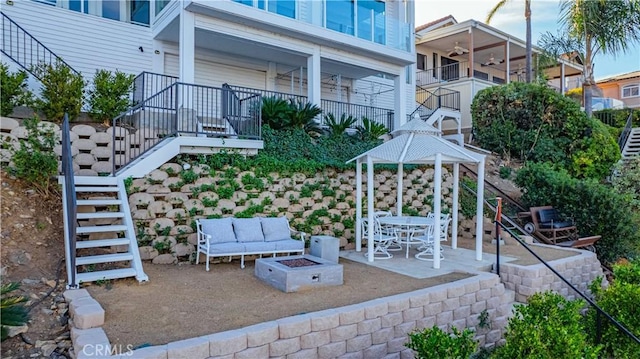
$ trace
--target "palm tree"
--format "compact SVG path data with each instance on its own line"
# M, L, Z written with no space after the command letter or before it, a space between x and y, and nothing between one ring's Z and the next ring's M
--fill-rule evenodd
M526 62L525 66L526 72L526 82L530 83L532 79L532 60L531 27L531 0L525 0L525 12L524 14L526 22ZM500 0L489 12L485 21L488 25L498 10L500 9L510 0ZM508 61L510 59L505 59Z
M561 6L560 23L565 29L556 36L548 33L543 36L539 44L554 56L575 51L579 52L584 65L584 79L583 83L584 105L587 115L591 116L592 108L593 86L595 86L593 58L599 53L614 55L623 54L636 43L640 43L640 0L623 0L619 1L597 0L575 0L571 1L564 1Z

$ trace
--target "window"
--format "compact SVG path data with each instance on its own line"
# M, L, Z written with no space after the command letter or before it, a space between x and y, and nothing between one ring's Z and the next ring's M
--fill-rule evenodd
M158 16L158 15L168 4L171 0L156 0L155 3L155 15Z
M358 21L357 25L358 37L381 44L384 44L386 39L385 34L386 21L385 16L385 3L377 0L357 0L357 17Z
M130 19L131 23L144 24L148 25L149 23L150 12L149 7L149 0L132 0L130 3Z
M435 78L437 78L437 72L438 64L437 66L438 60L438 54L434 52L432 55L432 76Z
M417 53L417 60L416 62L418 71L419 70L427 70L427 60L426 55Z
M622 98L635 97L636 97L640 96L640 84L633 84L631 85L627 85L622 88Z
M296 7L295 0L270 0L267 2L268 6L268 11L292 18L296 18Z
M333 0L326 2L326 28L334 30L343 33L354 35L354 0Z
M102 0L102 17L115 20L120 20L120 2L117 0Z

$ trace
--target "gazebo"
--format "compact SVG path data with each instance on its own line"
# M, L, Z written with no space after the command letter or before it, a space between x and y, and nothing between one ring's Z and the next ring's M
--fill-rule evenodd
M483 193L485 156L468 150L443 138L439 130L417 117L391 133L393 138L347 162L356 161L356 251L360 252L362 248L362 164L367 163L367 195L368 233L374 233L374 164L397 164L397 215L402 216L403 174L403 164L434 165L434 196L433 210L435 214L435 228L440 228L441 203L442 193L442 164L453 164L453 184L452 229L451 244L453 249L457 249L458 213L459 163L474 163L478 165L477 178L477 204L476 241L475 245L476 255L476 260L482 260L483 214ZM433 268L440 269L440 241L436 240L434 245ZM374 262L374 249L373 236L369 236L367 245L368 255L368 261Z

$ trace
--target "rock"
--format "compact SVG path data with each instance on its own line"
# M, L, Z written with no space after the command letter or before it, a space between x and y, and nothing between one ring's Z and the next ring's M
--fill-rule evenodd
M139 247L139 249L141 260L151 260L158 256L160 254L159 253L156 249L151 246L141 246L143 247Z
M47 280L45 283L52 288L54 288L56 285L56 281L54 280Z
M6 329L7 327L8 333L8 337L13 337L19 334L25 333L27 332L29 328L28 325L24 325L20 326L5 326Z
M177 257L186 256L191 255L191 254L194 250L193 246L189 244L179 243L172 247L172 250Z
M163 255L159 255L153 259L152 263L155 264L173 264L177 263L177 258L172 254L161 254Z
M52 354L54 350L58 348L57 344L53 343L54 344L46 344L41 347L41 349L43 356L48 357Z
M31 260L31 255L27 252L24 250L18 249L20 250L15 250L10 253L9 256L9 261L14 264L17 265L24 265L30 262Z

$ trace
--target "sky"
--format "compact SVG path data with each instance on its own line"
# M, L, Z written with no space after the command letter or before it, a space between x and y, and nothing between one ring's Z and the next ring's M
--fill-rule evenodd
M452 14L459 23L471 19L484 22L489 11L500 0L415 0L415 6L416 14L415 25L418 26ZM596 80L607 77L640 70L640 44L636 43L623 55L614 56L610 55L597 54L594 60L594 74ZM555 35L561 27L558 23L560 9L558 0L531 0L532 12L532 39L533 45L537 45L538 40L542 34L548 31ZM490 25L525 41L526 29L524 15L524 0L510 0L493 18Z

